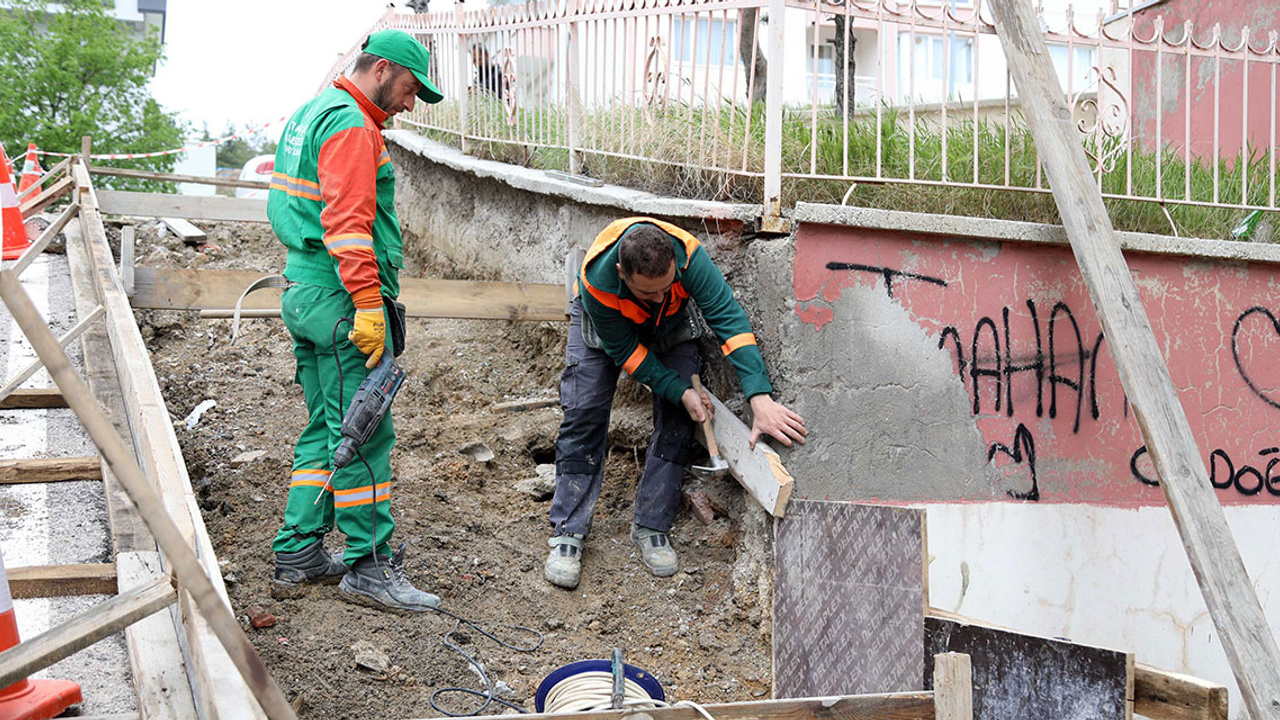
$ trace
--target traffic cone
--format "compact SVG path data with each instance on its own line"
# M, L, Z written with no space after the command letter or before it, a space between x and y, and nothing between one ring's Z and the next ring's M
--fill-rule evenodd
M4 153L3 146L0 144L0 222L2 237L0 244L0 259L13 260L20 257L30 244L17 198L17 194L8 169L7 157Z
M21 175L20 183L17 188L18 193L24 192L30 187L37 184L43 174L43 170L40 166L37 154L37 146L33 143L29 143Z
M72 706L84 702L79 684L63 680L23 679L0 691L0 717L9 720L45 720L56 717ZM4 567L2 554L0 554L0 652L19 644L19 635L10 591Z

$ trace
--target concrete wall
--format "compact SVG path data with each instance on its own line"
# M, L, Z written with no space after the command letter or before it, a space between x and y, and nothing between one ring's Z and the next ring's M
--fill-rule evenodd
M611 218L645 213L677 221L703 238L751 317L779 396L807 419L812 435L806 447L782 453L801 497L919 504L929 511L930 590L933 605L1022 630L1134 651L1139 661L1208 678L1233 688L1233 712L1240 710L1233 679L1141 442L1103 335L1061 227L800 204L792 237L768 240L750 236L754 207L672 200L618 188L584 186L534 171L471 159L406 133L392 133L392 153L399 175L398 206L414 253L457 275L558 282L563 276L563 254L573 244L585 245ZM1140 292L1235 535L1272 627L1280 627L1280 565L1273 550L1280 521L1280 285L1280 247L1120 234ZM756 592L767 605L766 543L740 548L734 592ZM732 376L720 372L718 390L734 399ZM767 524L748 512L749 533L766 533Z

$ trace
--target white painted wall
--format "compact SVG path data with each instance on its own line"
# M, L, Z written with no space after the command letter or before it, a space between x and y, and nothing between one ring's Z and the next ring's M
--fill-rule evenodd
M187 145L187 152L180 154L172 172L179 174L207 177L216 177L216 145L209 145L198 148L193 145ZM180 183L178 187L181 194L188 195L215 195L216 186L204 184L190 183Z
M1245 718L1238 690L1170 514L1165 507L1131 509L1065 504L974 503L926 505L930 555L929 590L932 606L1032 633L1134 652L1137 661L1221 683L1230 689L1232 718ZM1226 516L1273 633L1280 625L1280 561L1274 550L1280 537L1280 508L1225 506Z

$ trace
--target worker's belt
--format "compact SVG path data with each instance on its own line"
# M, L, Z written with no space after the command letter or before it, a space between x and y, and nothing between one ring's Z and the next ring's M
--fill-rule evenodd
M687 300L679 315L674 320L675 326L660 336L649 332L639 331L640 341L647 349L659 354L665 353L680 344L696 340L704 336L703 323L695 305L692 300ZM582 335L584 344L591 349L603 351L604 345L594 327L589 315L584 308L582 315Z

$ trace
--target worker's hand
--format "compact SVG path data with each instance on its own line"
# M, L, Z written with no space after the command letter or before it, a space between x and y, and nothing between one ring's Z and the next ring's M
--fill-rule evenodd
M705 390L700 395L691 387L684 391L681 397L681 402L693 421L698 422L702 422L712 417L713 409Z
M757 394L750 399L753 416L753 420L749 442L750 447L754 448L757 441L763 434L768 434L787 447L791 447L794 441L804 445L807 432L804 421L800 416L776 401L769 394Z
M385 349L386 329L383 307L356 311L353 326L347 338L361 351L370 356L366 364L366 368L374 368L380 360Z

